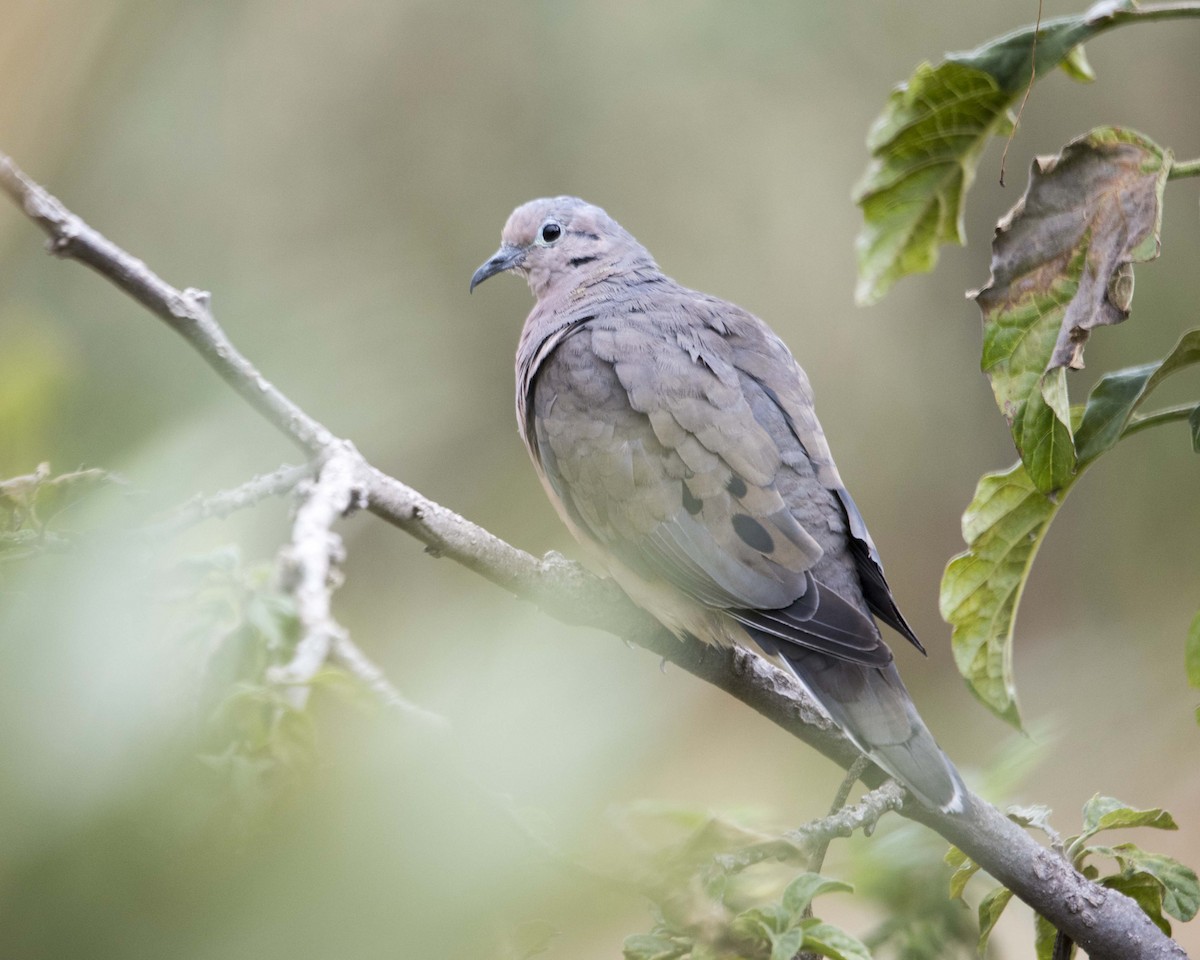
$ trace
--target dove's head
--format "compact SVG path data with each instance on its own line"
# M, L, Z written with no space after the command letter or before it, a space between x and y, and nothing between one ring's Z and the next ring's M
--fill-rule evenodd
M494 274L512 270L524 276L535 296L540 298L560 289L572 290L590 276L632 259L652 263L644 248L603 210L578 198L565 196L533 200L513 210L503 230L501 248L477 270L471 280L471 289Z

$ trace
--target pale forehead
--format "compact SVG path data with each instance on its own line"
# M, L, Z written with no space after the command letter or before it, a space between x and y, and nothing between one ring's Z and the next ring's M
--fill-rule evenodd
M566 230L600 234L611 233L617 226L602 209L575 197L538 198L513 210L504 228L502 238L504 242L524 246L531 242L542 224L548 219L553 219Z

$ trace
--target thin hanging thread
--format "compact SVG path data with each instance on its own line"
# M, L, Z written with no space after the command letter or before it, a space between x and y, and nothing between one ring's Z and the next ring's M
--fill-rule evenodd
M999 178L999 185L1005 187L1005 173L1007 156L1022 118L1025 107L1036 79L1036 52L1037 42L1043 10L1043 0L1039 0L1037 16L1031 49L1031 73L1028 85L1019 107L1017 115L1005 145L1001 160Z

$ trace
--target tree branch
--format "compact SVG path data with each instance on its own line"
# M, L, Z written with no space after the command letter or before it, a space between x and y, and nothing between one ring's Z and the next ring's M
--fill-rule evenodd
M370 465L348 442L339 439L280 392L235 348L211 314L208 294L189 288L181 291L166 283L142 263L83 222L0 153L0 187L47 233L52 254L81 261L125 291L183 336L238 394L296 444L323 461L319 497L312 507L318 527L333 523L353 498L351 490L361 490L371 511L426 544L435 555L446 556L539 607L562 622L603 629L658 655L730 694L847 769L860 754L808 695L788 676L747 651L708 649L697 641L678 640L628 600L612 582L601 580L555 554L539 561ZM982 800L969 795L964 814L944 814L907 799L900 813L937 831L1098 960L1159 960L1186 957L1178 945L1161 933L1130 897L1095 885ZM319 598L302 618L307 640L347 662L348 639L329 629L328 607ZM874 767L862 779L877 788L886 778ZM311 569L314 587L318 570L329 570L328 554Z
M308 684L327 661L336 643L349 640L347 632L332 616L332 592L341 582L340 565L344 558L344 548L341 538L332 529L337 520L349 512L362 495L360 491L364 462L351 444L330 447L315 481L309 485L294 518L291 542L280 551L280 575L283 588L294 598L300 633L291 661L270 671L269 681L289 686L293 705L302 709L309 693Z
M257 476L233 489L224 490L206 497L199 494L147 524L141 531L154 538L168 538L189 527L214 517L222 519L239 510L246 509L270 497L283 495L293 490L301 481L314 474L315 464L304 464L299 466L284 465L271 472Z

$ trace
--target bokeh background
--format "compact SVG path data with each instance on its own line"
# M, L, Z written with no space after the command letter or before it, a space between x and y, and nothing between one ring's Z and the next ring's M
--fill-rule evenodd
M575 552L528 467L511 414L511 357L530 298L522 283L497 279L467 298L469 275L494 249L508 211L533 196L572 192L607 207L679 281L737 301L770 321L808 370L838 463L870 523L898 597L931 656L899 651L902 671L933 730L964 769L987 769L1015 736L973 701L956 674L935 599L943 565L962 547L958 519L979 475L1015 459L978 364L979 319L962 291L986 282L990 227L1023 190L1028 160L1103 122L1134 126L1185 157L1200 156L1198 28L1183 22L1125 28L1090 45L1095 85L1050 76L1033 91L1000 189L998 142L986 154L968 208L969 248L946 251L935 275L904 280L878 308L853 307L853 185L866 163L864 136L891 88L916 66L1034 19L1037 3L877 0L848 3L570 2L4 0L0 8L0 146L72 208L177 285L208 288L226 331L280 388L386 470L526 550ZM618 957L622 937L651 925L644 902L546 861L483 796L503 793L568 851L605 846L614 808L645 797L691 809L748 809L778 827L822 814L839 773L736 702L602 633L564 627L368 516L342 524L349 553L336 615L409 697L452 720L453 736L433 742L373 714L333 705L318 716L319 766L245 838L199 803L177 722L191 709L181 652L163 637L153 601L109 553L48 561L3 584L0 616L0 955L8 957L500 957L519 924L543 920L559 930L547 958ZM1149 847L1200 864L1200 747L1182 664L1183 638L1200 599L1197 469L1183 426L1138 435L1103 460L1073 492L1038 560L1017 628L1015 673L1040 760L1009 797L1050 804L1064 833L1094 792L1176 812L1180 833L1139 838ZM85 269L44 256L40 234L11 206L0 203L0 476L85 465L118 470L131 484L114 510L148 511L233 484L297 456L160 323ZM1162 260L1139 270L1133 319L1096 336L1071 387L1079 399L1097 372L1161 356L1196 318L1197 185L1184 181L1168 186ZM180 554L238 543L246 562L272 557L288 531L285 506L272 504L189 533ZM1014 909L1002 924L999 956L1029 957L1028 916ZM879 917L846 896L824 911L859 933ZM1162 390L1164 402L1195 396L1195 377ZM1180 942L1200 952L1200 931L1183 927ZM1081 8L1047 0L1046 16Z

